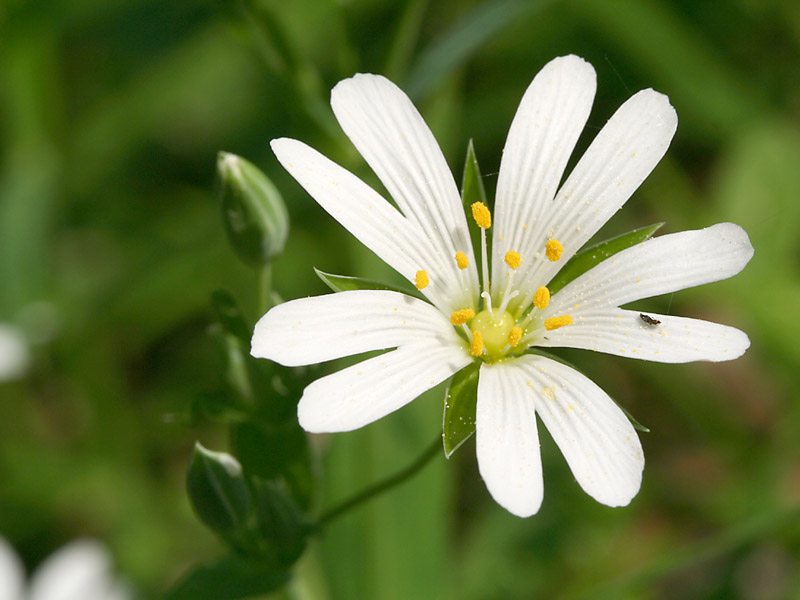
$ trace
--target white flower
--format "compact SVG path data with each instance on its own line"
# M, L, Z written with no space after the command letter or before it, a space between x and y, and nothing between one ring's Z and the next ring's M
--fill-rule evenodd
M251 353L292 367L382 349L397 349L317 380L306 388L298 407L299 423L310 432L350 431L383 417L475 361L480 361L476 422L477 457L481 474L494 500L517 516L531 516L540 508L543 491L536 413L557 442L580 486L599 502L612 506L627 505L639 489L644 461L639 440L628 418L598 386L574 369L540 355L525 353L531 347L574 347L662 362L719 361L740 357L750 342L740 330L704 321L620 309L626 303L730 277L743 268L754 252L744 231L730 222L652 239L613 255L551 296L546 286L570 257L621 207L663 156L675 131L678 119L666 96L649 89L639 92L623 104L604 127L559 189L564 168L590 113L596 85L594 68L578 56L555 58L538 73L523 97L506 141L497 184L494 224L485 205L473 205L473 216L483 236L480 276L471 246L468 224L454 179L431 132L405 94L382 76L360 74L339 83L332 92L332 106L339 123L394 199L399 211L359 179L299 141L279 138L271 143L277 158L318 203L363 243L417 287L431 303L390 291L351 291L292 301L273 308L256 324ZM489 282L485 231L493 225L493 252Z
M105 548L96 541L88 540L78 540L65 546L46 559L34 572L28 586L25 585L25 569L12 547L0 536L0 600L129 600L132 596L129 590L113 577L110 558Z

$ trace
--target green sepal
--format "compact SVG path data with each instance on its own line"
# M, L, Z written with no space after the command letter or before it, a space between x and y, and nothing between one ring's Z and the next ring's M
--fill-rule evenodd
M256 479L254 483L256 513L262 539L267 543L264 551L274 556L277 562L286 566L291 566L301 555L306 546L307 538L312 529L301 513L291 495L278 482Z
M197 567L166 592L162 600L233 600L264 595L277 589L289 580L289 571L280 565L253 561L231 554L217 561Z
M209 451L197 442L187 471L186 482L189 499L198 518L211 529L220 534L226 534L242 526L250 515L251 501L249 492L243 477L241 464L233 457L225 453Z
M420 295L409 287L399 286L384 282L356 277L331 274L314 268L316 274L329 288L335 292L339 292L357 290L378 290L393 291L417 297Z
M630 412L612 398L612 399L629 420L635 429L642 432L649 433L651 430L647 427L641 424L638 420L634 418Z
M661 222L644 227L636 229L583 249L573 256L551 281L547 286L552 296L569 283L601 262L619 252L649 239L665 223Z
M217 168L221 183L221 204L223 216L223 223L233 249L244 262L257 266L267 263L284 249L289 229L288 213L280 193L267 176L249 161L230 153L220 152L218 156Z
M443 440L445 455L448 459L474 432L475 428L479 364L474 363L455 374L449 384L445 395L443 421Z
M467 216L467 221L473 225L471 205L479 201L490 208L477 159L472 138L470 139L466 153L461 192L463 206ZM469 229L471 243L475 256L480 256L481 248L481 241L480 228L471 225ZM492 236L488 235L487 243L488 256L491 256Z
M461 193L464 206L469 209L476 202L480 202L488 206L486 192L474 148L473 140L471 138L468 144L463 175Z

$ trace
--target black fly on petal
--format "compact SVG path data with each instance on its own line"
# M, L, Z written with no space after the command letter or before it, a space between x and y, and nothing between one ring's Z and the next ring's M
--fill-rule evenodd
M661 321L643 313L640 313L640 317L643 322L649 325L657 325L661 323Z

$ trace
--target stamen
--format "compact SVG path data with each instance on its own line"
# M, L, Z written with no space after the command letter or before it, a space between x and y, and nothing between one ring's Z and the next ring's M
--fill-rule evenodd
M483 229L487 229L491 227L492 220L490 211L486 205L481 202L476 202L471 205L473 218L478 226Z
M472 342L473 338L473 336L472 332L469 328L466 324L466 323L461 325L467 337L468 341Z
M476 202L471 205L473 218L481 231L481 258L482 266L481 273L484 293L488 293L489 289L489 275L488 258L486 236L486 229L491 227L492 220L490 212L487 206L481 202ZM460 261L458 252L456 258L459 268L464 268L467 266L465 257L465 266L461 267Z
M521 262L521 257L519 253L515 251L511 250L505 253L505 261L508 266L512 269L516 269L520 266Z
M422 290L429 285L429 278L427 272L424 270L417 270L415 278L415 285L418 290Z
M537 309L544 310L548 306L550 299L550 293L549 289L545 286L541 286L535 293L533 299L533 303Z
M511 281L511 277L509 277L509 283L505 291L504 298L498 310L498 315L503 315L510 301L514 298L519 295L519 291L516 290L509 294L508 291L510 287Z
M481 293L481 297L483 297L484 298L486 310L494 316L494 312L492 308L492 304L491 295L487 292L489 291L485 291Z
M573 320L571 316L567 314L567 315L549 318L544 320L544 326L546 330L551 331L559 328L564 326L573 324Z
M509 333L508 338L508 342L509 346L513 348L518 345L522 337L523 332L522 328L518 326L514 326Z
M455 258L458 268L462 270L466 269L469 265L468 258L464 252L458 251L455 256Z
M546 244L546 255L549 261L554 262L560 259L563 253L564 249L562 244L556 239L552 237Z
M471 342L470 351L472 356L478 357L482 355L484 349L483 338L481 331L475 331Z
M462 325L473 318L475 314L474 310L467 308L458 310L452 313L450 317L451 324L456 325Z

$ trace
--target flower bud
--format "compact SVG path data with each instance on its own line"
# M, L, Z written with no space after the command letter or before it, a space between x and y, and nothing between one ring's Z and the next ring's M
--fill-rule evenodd
M220 151L217 166L221 181L221 202L223 214L223 222L232 246L239 257L246 262L253 265L260 265L268 262L283 250L289 230L289 220L287 211L281 195L266 175L251 163L236 155Z
M244 524L250 513L251 504L250 495L242 474L242 468L238 461L229 454L209 451L198 442L195 447L187 473L187 490L193 509L200 520L217 533L227 533Z

